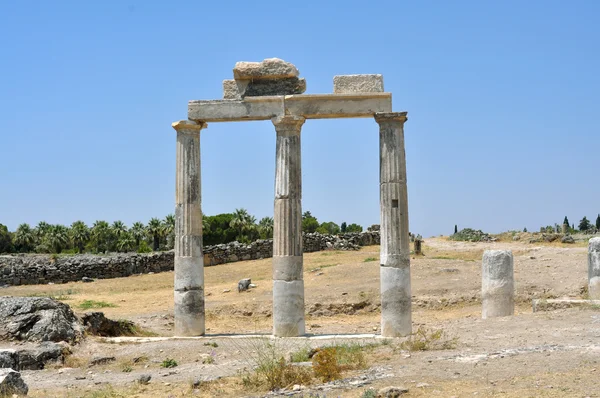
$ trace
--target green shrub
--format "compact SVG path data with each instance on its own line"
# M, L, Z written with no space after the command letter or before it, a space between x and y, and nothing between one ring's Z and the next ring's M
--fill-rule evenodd
M178 366L178 365L177 361L171 358L166 358L161 364L160 366L164 368L173 368Z
M90 309L109 308L116 307L116 305L111 303L100 301L89 300L85 300L80 304L79 303L78 307L85 310Z

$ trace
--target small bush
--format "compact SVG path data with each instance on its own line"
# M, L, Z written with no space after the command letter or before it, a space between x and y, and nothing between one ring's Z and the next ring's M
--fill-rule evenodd
M123 366L122 372L128 373L133 371L133 368L130 366L125 366L124 368Z
M423 327L418 327L420 328L405 341L400 344L400 348L409 351L423 351L439 349L451 349L456 347L457 342L457 338L450 339L446 339L443 330L428 330Z
M170 358L166 358L161 364L161 367L166 368L173 368L178 366L178 364L176 360Z
M376 398L377 396L377 392L373 389L372 388L363 392L363 393L361 396L361 398Z
M138 253L148 253L152 252L152 250L149 246L146 241L141 241L138 249Z
M334 380L339 379L341 375L341 368L338 363L337 356L336 347L327 347L320 350L313 356L312 363L314 373L317 378L324 382L328 382Z
M307 347L304 348L298 351L294 352L290 355L290 361L295 363L302 362L306 362L310 361L310 359L309 355L311 350Z
M218 344L215 342L206 342L202 345L206 346L210 346L216 348L218 347Z
M80 304L79 303L78 307L85 310L90 309L109 308L116 307L116 305L111 303L100 301L89 300L85 300Z
M369 262L378 261L378 258L374 257L366 257L368 258L364 259L364 262Z

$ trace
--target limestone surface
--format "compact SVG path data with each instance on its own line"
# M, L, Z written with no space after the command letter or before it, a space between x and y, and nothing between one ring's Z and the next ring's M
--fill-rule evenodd
M334 93L353 93L376 92L384 92L383 80L383 76L379 74L358 74L356 75L342 75L334 76Z
M73 312L68 305L46 297L0 297L0 334L0 340L41 341L59 341L74 342L80 339L82 335L82 328Z
M21 395L27 395L29 389L27 385L23 380L20 373L13 370L9 368L2 368L0 371L0 396L11 396L12 394Z
M235 80L253 80L262 79L285 78L298 77L299 73L298 69L293 64L277 58L271 58L258 62L237 62L233 70Z

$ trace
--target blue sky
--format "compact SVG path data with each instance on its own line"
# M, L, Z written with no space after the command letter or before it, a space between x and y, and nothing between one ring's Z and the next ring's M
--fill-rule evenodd
M222 80L231 78L235 61L278 57L295 64L307 81L307 93L331 93L334 74L382 73L386 90L393 93L394 111L408 111L409 119L405 127L411 231L426 236L451 233L455 224L495 232L510 229L534 228L560 221L566 215L575 223L585 215L594 220L600 211L598 175L600 79L600 2L579 0L570 3L555 1L419 1L304 1L290 2L128 1L0 1L0 222L13 230L21 223L61 223L123 220L127 224L169 214L174 209L175 135L170 122L186 118L187 100L222 98ZM364 226L379 222L378 155L378 125L371 119L307 121L302 131L303 207L322 221L358 223ZM211 215L244 207L258 218L273 214L275 131L270 122L210 124L201 137L203 212Z

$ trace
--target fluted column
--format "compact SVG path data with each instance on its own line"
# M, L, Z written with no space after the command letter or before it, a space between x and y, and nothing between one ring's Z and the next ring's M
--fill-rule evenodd
M175 243L174 280L174 318L176 336L198 336L205 334L204 275L202 245L201 179L200 156L200 130L206 127L206 123L196 123L192 121L183 120L173 123L172 126L177 132L176 167Z
M302 181L301 168L301 141L300 137L301 129L305 119L297 116L284 116L271 119L277 132L276 151L275 201L274 208L273 265L273 335L282 337L299 336L305 334L304 307L304 296L302 242L302 216L301 203Z
M381 336L391 337L406 336L412 332L411 312L410 248L409 243L408 210L405 151L403 126L407 119L406 112L399 113L376 113L375 119L380 129L380 209L381 215L380 238L381 318Z

